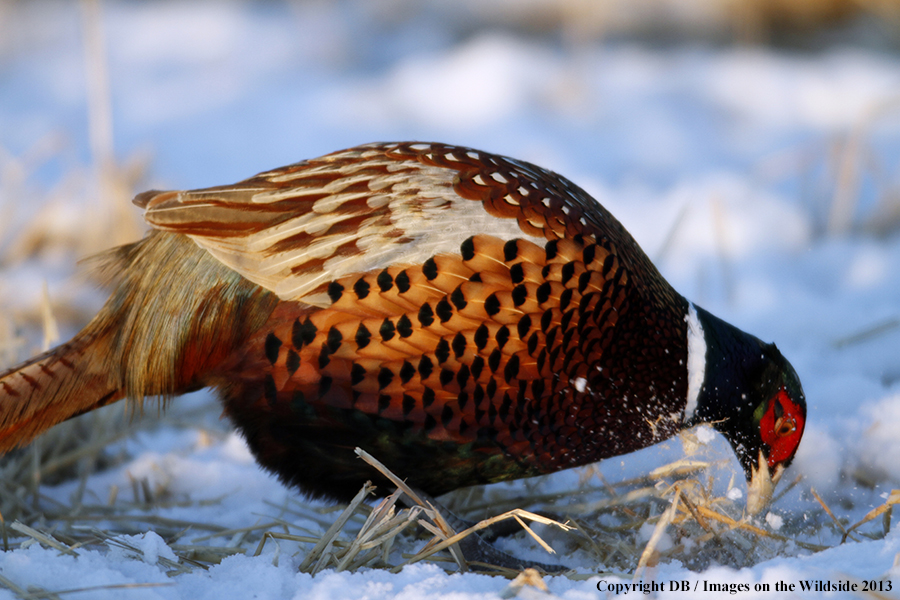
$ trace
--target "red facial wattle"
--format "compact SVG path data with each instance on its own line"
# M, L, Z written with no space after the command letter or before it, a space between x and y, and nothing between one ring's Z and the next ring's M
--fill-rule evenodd
M793 401L783 386L771 400L760 422L760 427L762 440L769 448L767 461L770 468L792 457L796 451L802 437L805 424L804 412L800 405Z

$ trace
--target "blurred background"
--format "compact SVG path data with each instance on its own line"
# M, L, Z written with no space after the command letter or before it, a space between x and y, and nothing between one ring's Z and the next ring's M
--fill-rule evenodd
M767 341L774 339L798 370L810 400L810 421L794 470L829 498L861 512L900 480L900 136L900 1L890 0L297 0L276 1L0 0L0 369L76 332L105 299L79 260L143 235L142 215L129 199L143 189L192 188L231 183L258 172L365 142L411 139L451 142L514 156L558 171L586 189L620 219L679 292Z
M11 332L42 322L42 285L17 283L32 272L14 268L32 259L65 275L75 260L142 235L141 215L127 200L147 188L194 187L228 183L264 170L360 143L405 138L460 143L512 155L561 171L608 203L650 253L674 250L672 277L683 263L700 293L712 296L734 293L720 264L696 269L703 256L680 256L690 242L663 249L662 242L684 224L687 196L711 196L751 195L760 203L777 195L776 210L791 212L790 232L771 243L801 245L814 236L864 231L878 237L895 231L900 220L897 197L900 111L900 2L893 0L499 0L321 0L196 2L83 0L37 1L1 0L0 5L0 239L0 329L8 362ZM82 305L83 281L72 287L46 273L61 325L68 335L94 310L96 299ZM636 218L653 205L654 220ZM707 280L725 277L718 289Z

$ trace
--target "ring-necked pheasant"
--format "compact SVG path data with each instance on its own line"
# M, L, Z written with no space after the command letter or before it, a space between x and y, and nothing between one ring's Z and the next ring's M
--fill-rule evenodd
M755 509L761 508L800 443L806 416L805 399L797 375L778 350L687 301L670 287L618 220L569 180L532 164L461 147L420 142L364 145L271 171L233 185L185 192L145 192L134 200L154 229L145 239L111 252L108 265L116 274L112 296L97 316L71 341L0 375L0 453L23 444L53 424L123 398L169 397L207 386L216 389L227 413L245 437L261 465L310 494L347 499L376 474L353 453L356 446L367 450L415 487L436 496L459 487L547 473L644 448L698 422L711 422L729 440L756 492Z

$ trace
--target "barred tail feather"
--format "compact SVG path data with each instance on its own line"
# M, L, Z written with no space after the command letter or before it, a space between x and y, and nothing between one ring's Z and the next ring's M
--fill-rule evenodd
M39 434L60 422L123 398L123 392L110 375L106 359L107 336L98 336L86 330L69 342L31 359L25 363L0 374L0 454L26 444Z
M29 442L37 435L60 422L127 397L139 403L146 397L168 398L209 385L218 365L266 321L279 299L226 267L185 236L155 231L141 241L107 253L104 267L113 283L113 294L92 321L73 340L6 372L0 372L0 454Z

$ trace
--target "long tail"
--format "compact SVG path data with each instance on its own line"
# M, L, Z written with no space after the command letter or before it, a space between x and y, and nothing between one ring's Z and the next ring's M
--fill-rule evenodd
M155 231L139 242L113 250L104 259L103 270L109 272L114 292L101 310L73 340L0 375L0 454L22 445L57 423L126 397L139 402L146 397L169 398L207 385L207 376L265 322L279 300L275 295L252 283L218 261L185 236Z
M39 434L60 422L123 398L124 394L120 386L113 382L107 362L109 336L96 334L88 327L70 341L5 372L0 373L0 454L26 444Z

